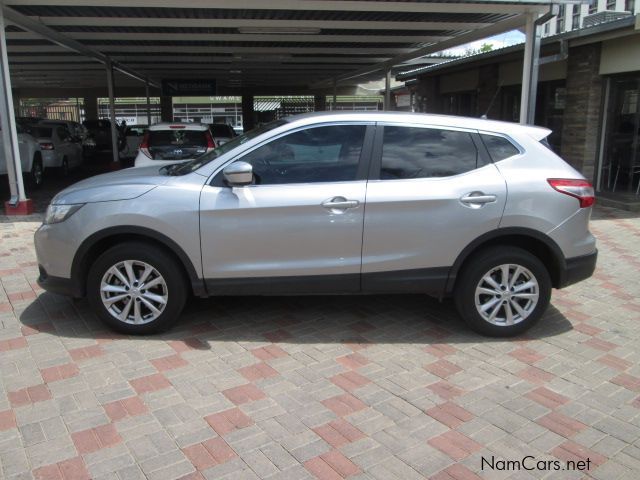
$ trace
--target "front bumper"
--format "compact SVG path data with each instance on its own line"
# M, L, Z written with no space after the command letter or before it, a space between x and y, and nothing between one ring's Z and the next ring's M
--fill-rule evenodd
M40 265L39 266L40 274L37 280L38 285L45 290L49 292L76 298L81 298L83 295L82 288L71 279L52 276L48 275L47 271Z
M558 288L563 288L589 278L594 273L597 261L597 250L590 254L566 259L565 263L565 267L561 272L561 276Z

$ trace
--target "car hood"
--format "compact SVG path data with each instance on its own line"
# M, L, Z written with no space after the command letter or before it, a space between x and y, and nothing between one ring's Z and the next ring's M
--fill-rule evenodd
M90 203L107 201L126 200L136 198L146 193L154 188L167 182L169 177L159 174L159 166L136 168L129 168L118 171L91 177L74 184L58 193L53 199L51 203L60 205L65 204Z

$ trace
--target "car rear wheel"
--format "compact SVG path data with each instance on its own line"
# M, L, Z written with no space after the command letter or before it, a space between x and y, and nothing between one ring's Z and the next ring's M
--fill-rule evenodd
M482 251L461 271L455 293L456 306L460 314L470 327L481 334L500 337L513 336L525 331L535 324L544 313L549 304L551 293L551 280L547 269L537 257L522 249L516 247L502 246Z
M87 297L93 309L103 321L113 329L126 334L146 334L160 332L168 329L176 322L183 308L187 293L185 280L180 266L172 256L163 250L152 245L131 242L118 245L108 250L99 257L90 268L87 284Z

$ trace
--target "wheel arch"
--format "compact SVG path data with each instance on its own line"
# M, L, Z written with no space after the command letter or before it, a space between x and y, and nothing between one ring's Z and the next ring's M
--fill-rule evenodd
M464 248L457 258L450 270L445 292L447 294L451 294L455 287L458 274L471 259L474 253L486 248L503 245L519 247L533 254L544 264L548 271L554 288L559 288L563 285L566 272L566 263L562 251L555 241L543 233L536 230L520 227L506 227L489 232L479 237Z
M137 226L119 226L104 229L93 234L84 240L76 252L71 266L71 277L79 290L82 296L86 296L86 280L90 267L102 252L114 245L128 241L137 241L155 245L161 248L176 259L183 269L184 273L189 281L194 295L199 296L206 296L206 291L204 283L198 275L195 267L183 249L174 241L165 235L148 228Z

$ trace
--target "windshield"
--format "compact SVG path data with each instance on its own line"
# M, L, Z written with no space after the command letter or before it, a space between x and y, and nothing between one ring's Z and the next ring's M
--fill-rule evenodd
M200 168L215 159L258 136L269 131L288 123L283 120L276 120L254 129L242 135L235 137L228 142L212 150L212 151L193 160L179 165L172 172L173 175L184 175L192 172Z

